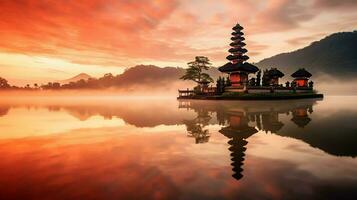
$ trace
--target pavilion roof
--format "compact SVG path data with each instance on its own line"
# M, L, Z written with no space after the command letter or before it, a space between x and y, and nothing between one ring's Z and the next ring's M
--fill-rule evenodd
M311 120L309 117L298 117L294 116L291 120L292 121L298 126L302 128L306 126Z
M229 62L217 69L221 72L226 72L243 71L249 73L255 73L260 70L259 69L259 68L247 62L241 63L236 63L234 64L230 62Z
M273 77L277 77L282 78L284 75L284 73L283 73L279 70L276 68L272 68L269 70L268 71L269 76Z
M300 78L305 77L309 78L313 75L304 68L300 68L300 69L293 73L291 76L295 78Z

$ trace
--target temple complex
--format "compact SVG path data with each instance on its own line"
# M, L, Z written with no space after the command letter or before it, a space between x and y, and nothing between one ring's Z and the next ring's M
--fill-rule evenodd
M243 31L244 28L239 24L237 24L232 28L230 48L228 51L229 55L225 58L229 61L218 69L219 71L229 76L218 77L215 87L209 85L210 81L204 80L198 84L202 90L198 91L188 89L186 90L179 90L179 99L210 99L214 100L227 99L257 100L258 99L281 99L304 98L322 98L323 94L318 94L313 88L313 82L308 80L311 78L312 74L304 68L300 68L291 75L294 79L290 81L289 80L283 85L280 80L286 75L276 67L272 67L261 70L256 66L248 62L249 57L245 55L248 51L245 47L245 39Z

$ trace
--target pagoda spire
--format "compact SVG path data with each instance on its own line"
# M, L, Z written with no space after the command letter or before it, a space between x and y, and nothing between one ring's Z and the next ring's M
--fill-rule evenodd
M237 93L237 89L242 91L246 91L246 87L245 87L248 83L249 78L247 74L259 72L259 68L247 62L246 61L250 58L245 54L249 51L243 47L246 45L243 40L245 40L242 25L236 24L232 29L231 38L232 42L230 44L230 49L228 50L229 54L226 58L229 62L222 66L217 69L221 72L229 74L229 80L231 85L226 88L228 93L231 87Z
M232 43L230 43L231 48L227 51L231 54L226 57L232 64L241 63L242 63L250 58L244 54L248 52L244 47L246 45L243 41L245 40L244 35L245 34L241 31L244 29L240 24L237 24L232 28L233 32L231 33L232 37L231 36Z
M232 163L231 162L233 172L232 177L233 177L238 180L242 178L243 176L243 168L245 157L246 146L248 143L244 138L235 136L228 141L229 146L230 145L229 149Z

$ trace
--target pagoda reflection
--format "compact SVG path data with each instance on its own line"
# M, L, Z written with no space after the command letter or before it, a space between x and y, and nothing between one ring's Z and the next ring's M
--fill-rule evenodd
M248 143L247 139L254 134L258 132L256 128L248 125L249 119L244 112L239 111L237 112L231 112L227 113L228 115L228 126L222 128L219 132L221 133L229 139L228 144L229 144L229 148L231 158L231 162L233 174L232 175L235 179L240 180L243 176L243 168L245 157L245 152L247 148L246 146Z
M218 131L229 139L228 144L228 149L230 153L232 169L232 176L237 180L243 179L244 164L247 148L249 138L260 131L266 133L279 134L285 125L280 118L283 116L290 118L293 123L300 127L305 127L311 120L308 115L312 113L312 108L313 102L290 104L288 106L275 103L267 104L263 103L257 103L253 104L249 103L245 103L239 104L231 102L218 102L196 101L180 101L179 108L183 109L192 110L197 114L197 118L190 120L184 120L189 136L195 138L197 143L204 143L208 141L210 135L208 129L203 128L209 124L218 124L223 127Z

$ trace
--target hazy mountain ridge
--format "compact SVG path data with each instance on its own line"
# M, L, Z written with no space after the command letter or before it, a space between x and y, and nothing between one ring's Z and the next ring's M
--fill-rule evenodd
M292 52L279 54L275 56L261 60L256 65L263 68L272 67L277 67L287 73L291 73L297 69L303 67L307 69L318 76L321 75L329 75L339 79L354 78L357 74L357 30L352 32L345 32L335 33L326 37L319 41L313 42L308 46Z
M71 78L59 81L59 83L64 84L66 84L72 82L76 82L82 79L84 80L88 80L89 78L93 78L93 77L85 73L81 73Z
M163 68L152 65L137 65L137 66L127 69L124 73L117 76L117 81L122 83L123 84L141 84L139 83L151 84L167 82L167 83L172 82L180 81L180 77L185 73L185 69L180 67L165 67ZM208 70L208 72L214 79L218 77L220 72L216 68L212 68Z

